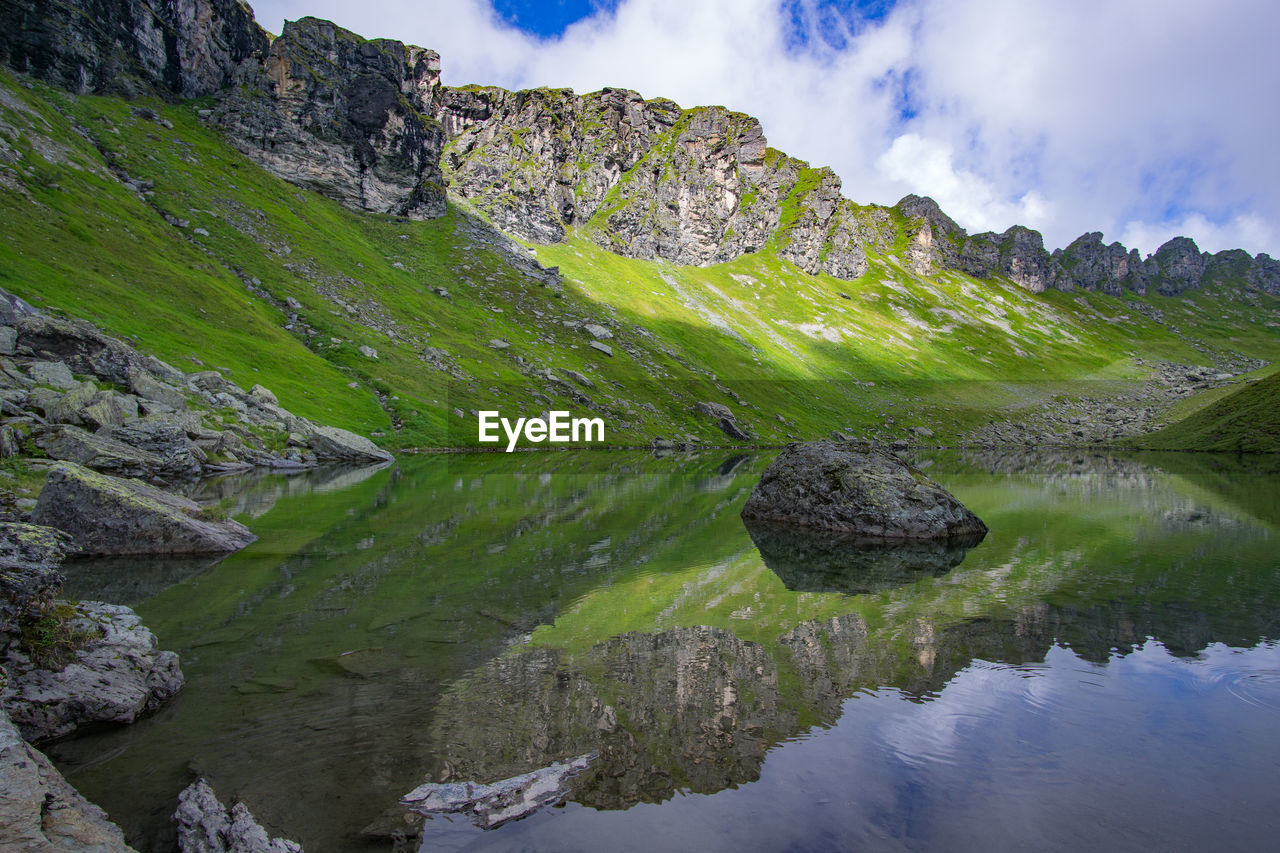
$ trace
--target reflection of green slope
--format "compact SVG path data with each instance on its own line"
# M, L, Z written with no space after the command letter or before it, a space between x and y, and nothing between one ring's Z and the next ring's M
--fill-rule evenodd
M1208 503L1221 505L1229 514L1244 514L1280 531L1280 456L1272 454L1243 457L1231 454L1179 453L1147 453L1140 456L1143 462L1157 467L1202 493Z
M996 481L986 474L962 473L963 463L939 464L932 468L964 503L989 523L992 533L951 572L876 594L847 596L831 593L790 593L751 550L712 568L699 566L660 576L644 575L594 590L533 635L533 644L580 652L619 632L664 630L681 626L708 625L726 629L749 641L766 642L804 622L857 612L874 631L899 632L912 618L927 617L935 626L978 618L1014 618L1022 608L1048 601L1065 605L1134 600L1139 595L1147 607L1191 601L1212 611L1228 635L1240 634L1236 613L1246 620L1255 609L1231 600L1266 597L1270 578L1255 571L1271 545L1267 531L1240 520L1232 507L1157 471L1131 462L1085 459L1064 462L1056 475L1010 474ZM1190 565L1184 557L1193 547L1201 557ZM1250 558L1234 565L1241 552Z

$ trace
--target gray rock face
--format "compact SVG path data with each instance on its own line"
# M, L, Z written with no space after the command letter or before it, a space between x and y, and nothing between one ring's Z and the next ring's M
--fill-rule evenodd
M179 794L178 807L173 817L177 832L179 853L302 853L303 848L297 843L281 838L271 839L267 832L255 819L246 805L237 801L229 811L219 800L207 780L199 779Z
M229 141L269 171L293 183L320 192L352 208L424 219L443 215L446 205L439 163L444 134L433 115L439 82L439 56L432 51L385 39L367 40L324 20L304 18L287 24L268 50L244 63L238 71L238 85L224 91L213 118L226 129Z
M941 486L891 455L824 441L788 445L766 469L741 512L744 519L831 531L857 537L879 540L906 540L951 538L986 533L986 526Z
M66 781L45 756L25 742L3 708L0 708L0 851L76 851L80 853L135 853L126 845L122 831L110 821L103 810L85 800Z
M158 641L130 608L98 602L80 602L70 623L71 630L97 636L75 652L75 659L60 671L41 668L16 647L10 647L4 664L11 677L3 692L4 705L27 741L38 742L68 735L84 725L107 723L126 724L159 707L182 687L183 679L176 653L158 650Z
M131 96L151 94L189 98L211 94L230 84L235 66L246 57L267 49L267 35L255 22L249 6L236 0L174 0L150 4L133 0L92 0L76 3L51 3L38 0L11 0L0 6L0 63L77 93L104 92Z
M48 317L0 290L0 318L17 325L22 354L0 360L0 402L5 414L23 418L21 433L10 424L0 425L0 456L20 455L23 442L29 437L52 459L70 461L110 475L165 481L183 480L220 470L258 466L276 468L312 467L321 461L386 461L391 456L344 430L328 431L284 409L270 390L258 384L246 392L215 370L188 375L85 323ZM323 454L306 450L307 438L318 431ZM270 441L271 432L279 439L298 434L300 440L281 450L282 441ZM127 384L132 394L98 386L100 382Z
M63 462L52 467L32 514L33 522L66 531L82 553L99 555L220 553L239 550L257 538L239 522L206 520L199 504L135 480L125 480L98 473L73 463Z
M1055 251L1052 258L1064 269L1061 289L1071 289L1076 286L1086 290L1097 290L1113 295L1120 295L1126 289L1141 294L1145 293L1147 281L1142 260L1137 250L1128 251L1118 242L1103 246L1101 232L1091 232L1079 237L1064 249Z
M64 362L72 372L97 376L108 381L128 384L131 371L144 369L142 357L129 345L105 334L87 322L54 317L43 314L29 314L18 319L18 345L29 347L37 356L48 360Z

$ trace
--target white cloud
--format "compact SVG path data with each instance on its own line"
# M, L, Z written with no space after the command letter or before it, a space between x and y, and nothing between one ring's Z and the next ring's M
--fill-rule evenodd
M1041 229L1050 218L1050 206L1034 191L1029 191L1014 203L1002 200L989 182L974 174L956 167L951 146L944 142L926 139L914 133L906 133L895 139L889 149L876 161L876 165L888 179L902 183L917 194L930 195L954 219L967 225L971 231L997 230L1002 232L1011 222Z
M1119 240L1129 248L1136 248L1145 255L1152 253L1163 243L1176 236L1191 237L1202 251L1214 252L1247 246L1274 246L1278 243L1274 229L1258 217L1250 215L1241 215L1221 224L1212 222L1200 214L1193 214L1176 221L1151 224L1139 221L1132 221L1126 224Z
M313 13L368 36L392 37L439 50L447 84L478 82L512 87L569 86L584 93L610 84L673 99L685 106L721 104L759 117L772 146L841 174L847 196L859 202L892 203L909 191L935 196L950 215L970 230L1002 230L1015 223L1041 228L1051 248L1092 229L1149 242L1169 228L1187 228L1206 247L1233 240L1250 251L1280 252L1280 161L1269 148L1280 133L1280 112L1271 107L1280 85L1280 57L1270 42L1280 23L1280 5L1270 0L1222 0L1209 9L1197 0L1074 0L904 0L882 21L849 26L842 49L832 48L815 28L798 48L785 37L786 18L775 0L621 0L615 13L601 12L571 27L560 38L541 40L502 25L484 0L259 0L254 5L264 26L278 32L282 18Z

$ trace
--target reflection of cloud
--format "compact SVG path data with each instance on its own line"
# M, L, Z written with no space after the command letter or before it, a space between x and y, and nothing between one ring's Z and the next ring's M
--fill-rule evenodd
M720 104L760 117L772 146L816 164L833 166L854 201L892 203L911 190L935 196L965 228L1002 230L1015 223L1041 228L1048 247L1063 246L1085 231L1102 230L1110 241L1124 234L1146 253L1164 236L1183 229L1209 250L1236 246L1280 255L1280 163L1269 149L1280 128L1280 112L1267 108L1280 84L1280 57L1270 42L1280 20L1280 5L1264 0L1233 0L1215 5L1211 15L1191 0L1135 0L1128 2L1027 3L1022 0L904 0L877 20L860 20L857 11L791 16L795 4L764 0L625 0L568 28L559 38L538 39L504 25L483 0L258 0L253 4L263 25L278 32L283 16L320 15L370 37L395 37L440 51L445 81L452 85L476 82L512 87L567 86L586 93L611 84L673 99L685 106Z

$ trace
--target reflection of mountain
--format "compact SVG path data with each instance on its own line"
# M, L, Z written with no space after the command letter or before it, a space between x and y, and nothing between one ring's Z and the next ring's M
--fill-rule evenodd
M947 623L920 616L872 629L858 613L802 622L768 645L742 640L723 628L693 627L618 636L577 654L536 647L519 650L492 661L451 686L438 704L431 734L443 750L426 776L433 781L490 781L523 773L586 751L600 755L570 786L570 799L603 810L664 801L678 792L711 793L758 779L768 749L815 726L833 725L842 715L846 701L860 692L893 689L916 701L928 701L976 659L1017 665L1042 663L1052 645L1065 643L1086 660L1103 663L1154 636L1176 654L1194 653L1217 641L1252 647L1266 632L1241 635L1232 621L1186 607L1115 602L1085 606L1028 605L1006 619L976 618ZM1280 607L1258 607L1258 627L1280 628Z
M680 790L709 793L756 779L768 744L780 726L792 732L797 722L782 706L776 671L764 648L718 628L692 627L651 634L626 634L599 644L567 665L559 652L534 648L499 658L456 684L439 705L433 731L446 750L435 773L439 781L493 780L528 772L561 757L596 751L599 755L571 785L574 800L601 809L623 808L639 802L662 802Z
M789 590L800 592L837 592L852 594L877 592L912 583L923 578L942 575L963 561L965 554L982 540L982 535L945 540L931 540L907 542L871 542L803 528L793 528L751 520L743 520L748 532L768 568L778 576Z

